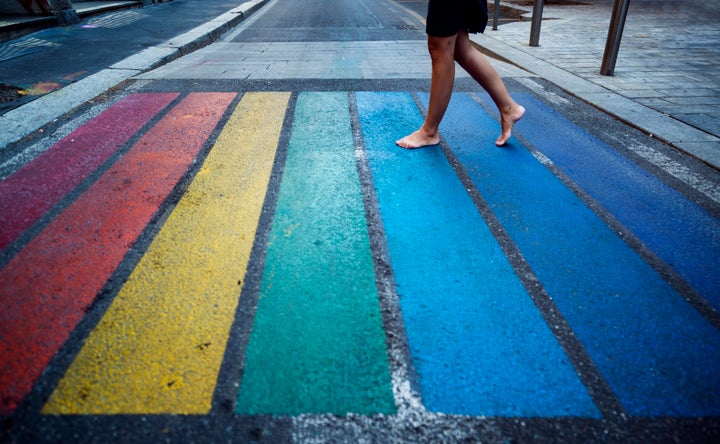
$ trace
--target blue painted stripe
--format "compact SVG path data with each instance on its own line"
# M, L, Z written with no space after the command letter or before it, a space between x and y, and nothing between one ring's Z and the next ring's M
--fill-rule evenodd
M527 108L528 112L519 129L528 140L576 183L606 208L626 227L693 286L704 297L720 310L720 221L667 185L607 145L528 94L521 94L516 97ZM482 98L490 105L490 98L486 95Z
M507 148L496 148L493 143L499 129L496 121L483 112L478 104L465 94L454 96L440 130L468 171L474 182L570 324L628 412L633 415L715 416L720 414L720 333L683 299L647 264L643 261L594 213L513 138ZM575 147L586 142L581 139L574 139ZM596 169L607 168L605 164L597 164Z
M422 118L408 93L357 93L358 109L370 166L376 190L414 366L419 375L420 390L427 409L452 414L503 416L600 416L563 351L525 290L460 181L439 149L404 150L394 146L394 141L422 124Z

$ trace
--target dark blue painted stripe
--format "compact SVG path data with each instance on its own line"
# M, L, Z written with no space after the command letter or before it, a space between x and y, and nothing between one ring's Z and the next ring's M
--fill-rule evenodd
M576 183L606 208L626 227L693 286L698 292L720 310L720 221L706 211L607 145L546 106L529 94L520 94L517 98L529 111L518 129L528 140ZM482 98L490 105L490 99L486 95Z
M402 150L393 141L420 126L422 118L409 95L401 93L357 93L357 102L367 153L381 212L414 366L419 375L421 393L427 410L458 414L501 416L600 416L567 358L520 282L460 181L440 149Z
M482 111L481 107L466 95L455 95L440 129L482 194L562 312L628 412L635 415L717 416L720 412L720 333L683 299L647 264L643 261L594 213L513 138L507 148L496 148L494 143L498 130L497 122ZM584 144L583 140L575 139L577 145ZM601 169L607 166L599 163L596 168Z

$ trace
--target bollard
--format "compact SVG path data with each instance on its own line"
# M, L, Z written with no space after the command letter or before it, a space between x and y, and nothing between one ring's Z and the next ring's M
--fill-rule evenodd
M500 0L494 0L493 21L493 25L492 30L496 30L498 29L499 11L500 7L499 4Z
M542 17L542 13L544 4L544 0L535 0L534 2L532 18L531 27L529 46L539 46L539 40Z
M614 72L625 22L630 0L615 0L610 24L602 63L600 73L603 75L610 76L614 75Z

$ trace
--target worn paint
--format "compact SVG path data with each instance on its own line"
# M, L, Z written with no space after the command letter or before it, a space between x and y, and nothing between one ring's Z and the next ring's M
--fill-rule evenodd
M518 128L525 137L586 192L599 201L621 223L693 286L704 297L720 311L720 221L702 208L615 150L528 94L517 97L528 109L528 118ZM488 102L488 96L481 96Z
M18 92L22 95L30 95L34 96L47 94L62 87L58 82L39 82L26 89L24 89Z
M154 116L179 95L175 93L148 93L132 95L120 101L81 127L74 131L6 179L0 183L0 249L4 248L84 179L89 174L104 162L134 134Z
M51 223L0 271L0 298L3 302L3 309L0 313L0 355L4 359L0 372L1 414L11 414L86 312L110 276L197 155L235 94L231 93L196 93L188 96L174 108L81 196Z
M212 396L240 293L268 183L289 93L252 93L245 96L227 123L199 172L100 323L92 333L43 410L44 413L80 414L139 413L203 414L210 410Z
M256 317L246 355L246 361L236 411L243 414L292 415L306 413L362 414L391 413L395 410L373 266L355 157L346 93L301 93L298 98L290 142L267 251L266 264Z
M432 411L487 415L598 416L551 336L508 271L506 261L467 202L465 193L438 149L403 151L392 145L395 139L414 129L422 120L406 94L358 93L364 130L415 365L425 406ZM345 94L301 94L268 256L268 263L238 403L238 413L300 414L299 421L318 419L301 413L393 412L374 291L352 157ZM454 96L442 133L631 416L718 416L718 332L703 319L514 139L505 149L493 145L499 127L466 96ZM44 413L207 413L247 257L254 235L253 212L265 189L249 176L264 170L275 151L240 151L240 143L265 127L251 117L268 111L283 113L287 95L279 102L250 94L241 103L185 195L46 406ZM84 312L206 140L235 94L191 94L1 270L0 369L1 414L10 415L82 317ZM532 115L553 115L542 105L529 104L529 115L515 128L566 171L580 171L559 156L586 152L588 140L557 119L553 130ZM81 128L94 135L61 141L65 153L86 137L101 145L106 130L93 120ZM595 161L585 174L604 175L624 162ZM254 196L243 202L216 191L232 186ZM131 95L136 102L118 122L126 122L145 95ZM189 297L188 288L198 295L229 294L228 299ZM545 143L546 132L567 140ZM153 282L150 273L163 277L164 286ZM540 133L526 131L528 125L541 127ZM225 252L226 245L236 245L239 251ZM196 223L190 237L185 224ZM567 151L554 153L553 142ZM213 262L224 253L228 261ZM88 166L79 179L94 171Z
M555 338L516 275L503 252L441 150L437 147L406 151L395 146L394 141L422 125L422 117L408 93L357 93L358 108L381 213L414 365L418 374L423 402L428 410L454 414L498 416L600 416L598 412Z
M466 95L454 95L446 116L447 124L440 129L486 200L575 332L629 414L640 416L717 416L720 412L717 396L720 391L720 373L716 369L720 358L720 333L689 304L569 189L514 139L505 149L493 148L491 144L500 128L491 117L479 111L479 105ZM614 164L601 162L593 166L598 169L612 168ZM588 142L579 137L574 143L580 145Z

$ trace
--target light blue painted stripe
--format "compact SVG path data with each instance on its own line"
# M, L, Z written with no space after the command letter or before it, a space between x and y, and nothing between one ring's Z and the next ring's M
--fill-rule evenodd
M414 366L419 375L421 394L427 409L444 413L497 416L600 416L567 358L517 277L460 181L439 148L404 150L394 146L394 141L422 124L422 118L408 93L356 93L364 140L376 190Z
M549 158L576 183L604 206L626 227L661 258L669 264L703 296L720 310L720 224L719 220L610 147L548 107L529 94L520 94L515 98L527 108L528 112L518 129L541 152ZM484 94L483 98L490 107L490 98Z
M440 130L466 168L476 185L608 381L627 411L632 415L713 416L720 414L720 333L683 299L647 264L643 261L594 213L513 138L507 148L496 148L493 144L499 130L496 121L481 111L481 107L465 94L454 96ZM601 169L608 166L600 164L595 167Z

